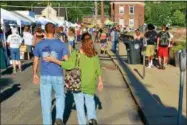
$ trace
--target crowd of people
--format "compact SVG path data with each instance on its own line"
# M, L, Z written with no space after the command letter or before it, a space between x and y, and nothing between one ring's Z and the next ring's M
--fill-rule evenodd
M174 43L173 36L169 31L169 28L165 25L163 25L161 30L162 31L158 32L155 30L155 26L152 24L148 24L147 26L147 30L144 35L143 37L140 32L138 28L135 32L134 39L136 40L140 40L144 39L145 43L146 50L145 53L146 56L148 61L147 67L149 68L153 68L154 66L153 61L154 57L158 57L158 68L164 70L168 64L169 62L169 58L168 60L169 54L169 48L172 47L173 43Z
M24 26L23 31L22 33L18 32L21 31L16 26L12 26L8 32L4 36L2 29L0 34L1 38L0 46L1 50L1 65L0 69L5 69L10 64L14 65L13 66L13 73L20 72L22 71L21 66L22 68L21 60L30 59L33 57L33 50L38 43L43 39L45 39L45 30L40 27L35 28L35 29L32 33L32 29L28 26ZM100 46L101 54L106 53L108 46L109 41L113 42L112 43L112 52L116 52L119 34L119 30L118 27L110 27L100 28L95 26L90 28L86 27L74 27L76 28L70 27L69 28L62 26L58 26L60 27L55 27L55 33L54 37L63 41L68 49L68 51L70 54L74 48L75 50L75 45L76 43L81 41L81 38L84 32L88 32L91 36L94 43L100 43ZM17 68L18 65L18 70Z
M100 54L106 53L108 47L108 43L111 42L112 44L111 50L116 54L118 41L120 34L120 30L118 26L113 27L97 28L95 27L82 29L81 27L74 28L72 27L66 28L62 26L58 27L51 23L47 23L44 30L39 27L36 28L33 34L32 34L29 26L25 26L22 35L18 34L18 30L15 26L11 28L11 33L7 36L7 40L3 43L4 37L2 30L0 30L0 54L1 59L0 64L0 69L5 69L7 66L7 56L12 61L13 69L13 73L20 72L22 71L20 52L25 46L25 50L27 57L27 59L31 59L33 56L33 84L40 84L41 103L42 107L43 124L52 124L51 113L51 100L52 88L55 92L56 102L56 119L55 123L58 125L63 125L63 117L65 106L65 92L64 90L66 85L64 78L65 71L71 70L76 67L77 60L79 57L79 65L78 67L81 71L81 92L73 92L73 95L77 111L77 116L79 125L84 124L97 125L97 120L95 106L94 96L97 87L100 92L103 88L101 73L101 69L99 59L95 47L95 43L100 43ZM148 24L147 31L142 36L138 28L135 32L134 39L136 40L140 40L144 39L146 42L146 55L148 59L148 68L153 68L153 61L155 54L156 49L159 62L159 69L165 69L168 62L168 48L172 45L173 41L173 35L168 32L168 28L163 24L162 29L158 34L155 30L155 28L152 24ZM76 49L76 43L78 42L82 43L80 49ZM8 49L11 54L5 54L4 48ZM84 105L86 106L87 115L85 114L85 110ZM40 72L38 66L40 63ZM97 84L96 85L97 79L99 79ZM86 117L88 115L88 121ZM164 59L162 62L162 58Z
M56 117L55 124L59 125L63 125L63 117L65 106L65 82L64 78L65 70L70 70L75 67L75 63L77 59L77 53L80 57L79 68L81 71L81 91L77 93L78 92L72 92L74 97L75 105L76 105L78 122L80 125L85 124L96 125L97 123L94 95L97 87L100 92L102 90L103 86L101 74L101 69L99 59L96 52L92 35L94 35L93 30L83 30L77 29L70 27L66 30L63 26L57 27L51 23L47 23L44 30L40 27L36 28L33 35L31 32L29 26L25 26L21 36L16 26L11 28L11 33L7 36L7 40L4 39L3 31L1 29L0 35L1 39L0 43L1 65L0 69L5 69L7 66L5 53L4 48L8 49L10 53L8 56L12 62L13 68L13 73L20 72L22 71L20 52L23 50L27 53L27 59L31 59L33 55L33 84L40 84L41 103L42 107L43 124L52 124L51 109L51 100L52 88L55 92L56 102ZM81 40L81 47L78 51L76 48L75 43ZM85 114L85 110L84 105L86 105L87 115ZM40 72L38 67L40 63ZM98 85L96 83L98 78ZM87 120L86 116L88 116L88 120Z

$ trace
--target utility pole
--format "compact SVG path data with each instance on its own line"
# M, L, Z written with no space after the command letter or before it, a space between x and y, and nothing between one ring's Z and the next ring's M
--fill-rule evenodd
M104 21L104 5L102 0L101 3L101 21L103 27Z
M65 8L66 17L66 21L68 21L68 17L67 8Z
M58 3L58 17L60 17L60 3Z
M48 7L47 5L48 13L48 20L49 18L49 0L48 1Z
M98 10L97 5L97 1L95 1L95 24L97 24L97 20Z

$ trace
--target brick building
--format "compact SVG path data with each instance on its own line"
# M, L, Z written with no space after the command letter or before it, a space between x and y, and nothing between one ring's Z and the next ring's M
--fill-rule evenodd
M123 1L125 2L111 2L111 17L113 22L117 23L123 27L126 26L132 29L135 29L144 24L144 2L127 2Z

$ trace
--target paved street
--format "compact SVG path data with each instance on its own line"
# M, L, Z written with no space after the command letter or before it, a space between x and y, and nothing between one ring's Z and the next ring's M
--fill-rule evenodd
M1 96L1 120L2 124L42 124L41 111L40 101L39 86L32 84L32 66L28 66L22 73L18 73L14 76L15 75L7 75L9 74L3 76L0 82L2 91ZM97 92L96 97L96 102L98 121L101 124L116 124L141 125L143 124L139 117L137 112L137 108L129 92L129 88L127 88L126 84L123 79L122 75L120 73L115 67L112 61L106 56L102 56L101 59L103 75L104 79L103 78L104 84L104 88L102 92ZM66 107L65 111L64 118L67 124L77 124L76 110L74 104L72 96L69 92L66 96ZM54 104L52 110L54 120L54 113L55 115L54 108ZM52 103L55 104L55 100L53 99Z

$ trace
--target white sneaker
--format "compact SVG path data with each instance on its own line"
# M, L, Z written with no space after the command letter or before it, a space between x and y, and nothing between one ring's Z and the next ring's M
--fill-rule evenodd
M151 65L148 65L147 68L152 68Z
M154 68L154 65L151 65L151 68Z

